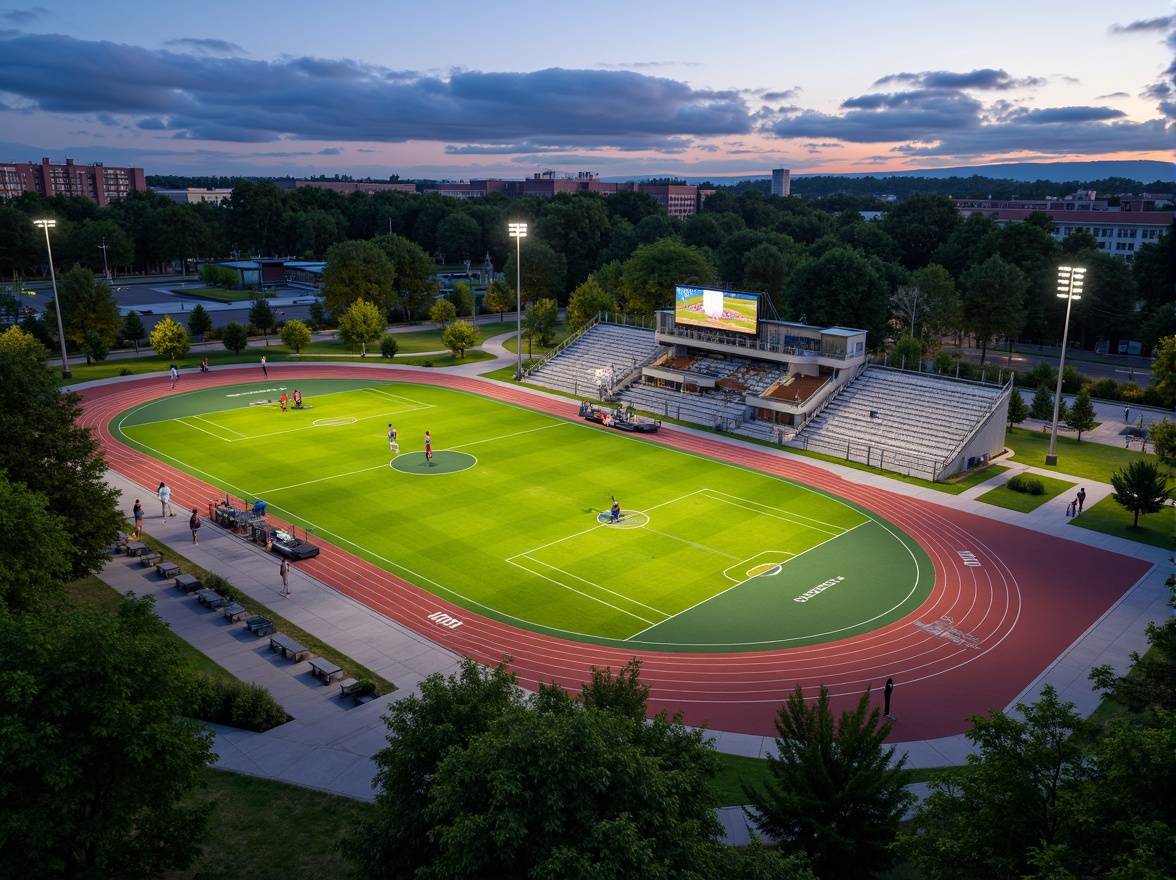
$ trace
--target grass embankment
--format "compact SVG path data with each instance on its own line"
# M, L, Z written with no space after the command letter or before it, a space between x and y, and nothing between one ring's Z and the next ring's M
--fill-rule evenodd
M171 291L174 295L189 296L224 303L251 302L259 298L269 299L276 295L271 292L261 292L250 290L234 290L212 287L177 287Z
M243 596L240 601L253 614L259 614L271 620L279 631L288 635L308 648L311 655L323 656L343 668L343 677L369 680L375 683L377 696L391 693L397 689L395 685L286 619L252 597ZM203 581L211 572L181 556L174 549L144 533L139 539L155 552L160 553L163 560L174 562L179 565L182 573L189 574Z
M1109 496L1098 503L1086 508L1081 516L1070 519L1069 525L1165 549L1176 547L1176 508L1169 505L1158 513L1140 517L1138 527L1134 526L1134 517ZM1069 480L1080 484L1084 481L1110 483L1112 474L1134 461L1143 459L1157 461L1156 456L1138 451L1089 441L1079 442L1076 438L1058 436L1055 449L1059 464L1049 467L1062 475L1073 475ZM1015 428L1008 432L1006 443L1014 451L1015 460L1043 468L1049 445L1049 435L1028 429ZM1173 473L1170 468L1167 475L1172 479Z
M1012 490L1005 483L979 496L977 500L988 504L1023 513L1031 512L1052 499L1075 490L1076 486L1073 482L1030 473L1031 478L1040 481L1046 490L1042 495L1036 495Z

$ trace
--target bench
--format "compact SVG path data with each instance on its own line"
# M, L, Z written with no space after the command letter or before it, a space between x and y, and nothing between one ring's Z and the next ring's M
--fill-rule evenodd
M219 609L229 601L224 597L210 589L201 589L196 592L196 596L200 604L204 605L213 610Z
M165 578L173 578L180 573L179 565L171 562L159 562L156 566L156 573Z
M279 652L288 658L297 661L303 658L301 655L308 653L308 649L287 635L280 633L273 633L270 637L270 645L271 651Z
M201 588L201 582L195 577L188 574L179 574L175 576L175 586L186 593L190 593Z
M314 675L323 679L323 684L328 684L332 681L333 677L342 673L341 667L322 657L311 658L309 662Z
M257 636L269 635L275 631L275 626L271 621L263 616L254 616L246 620L246 630Z
M353 678L348 678L339 682L342 697L350 696L354 688L359 683L357 679Z
M131 541L126 544L126 553L130 556L139 556L149 550L148 546L144 543L139 541Z
M350 696L356 705L362 705L375 699L375 695L367 691L355 691L360 682L354 678L348 678L339 682L342 697L346 697Z
M223 615L233 623L237 622L248 613L244 607L235 602L231 602L224 605L221 609Z
M153 567L161 561L161 554L154 552L148 552L140 555L138 558L141 565L146 568Z

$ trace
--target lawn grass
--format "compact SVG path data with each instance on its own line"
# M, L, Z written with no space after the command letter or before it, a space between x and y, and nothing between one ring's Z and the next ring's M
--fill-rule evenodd
M1049 450L1050 434L1025 428L1013 428L1006 434L1006 444L1013 452L1016 461L1036 467L1055 469L1060 476L1071 475L1077 478L1110 484L1112 474L1131 462L1143 459L1157 461L1156 457L1137 450L1088 441L1078 442L1076 438L1058 435L1056 443L1057 465L1052 467L1044 463Z
M919 601L932 582L917 575L929 562L911 539L884 527L863 509L799 484L583 424L443 388L361 379L299 382L313 409L282 414L272 405L251 406L248 383L229 402L223 388L170 396L138 408L119 423L126 440L242 499L264 498L274 514L456 604L516 626L582 640L660 650L762 650L770 645L815 643L834 623L843 634ZM840 602L794 604L794 589L781 590L775 578L787 570L787 583L821 583L836 572ZM629 514L623 528L603 527L598 519L615 493ZM403 451L390 463L384 431L394 421ZM417 444L430 429L437 461L427 464Z
M1032 512L1048 501L1074 489L1076 484L1070 481L1029 473L1030 478L1038 480L1043 484L1045 491L1042 495L1034 495L1024 492L1018 492L1011 489L1005 484L998 486L979 496L976 500L1007 509L1024 513Z
M123 596L96 575L90 575L66 585L66 592L77 604L87 606L114 613ZM169 629L166 637L176 645L184 667L193 673L204 673L223 680L235 680L232 674Z
M1159 513L1140 516L1138 528L1133 525L1135 517L1111 498L1107 497L1092 506L1085 508L1082 514L1068 521L1071 526L1117 537L1165 549L1176 549L1176 508L1170 505L1165 506Z
M214 807L208 840L203 849L203 858L188 870L165 873L167 880L317 880L350 876L351 864L338 852L337 843L358 822L372 815L375 805L274 780L209 769L204 772L206 788L190 795L188 803L211 803Z
M276 294L270 292L261 292L250 290L233 290L222 288L210 287L190 288L175 288L174 293L179 295L196 297L224 303L251 302L259 298L272 299Z
M397 690L396 685L373 672L361 664L281 616L252 597L244 596L240 601L253 613L267 617L274 623L278 631L285 633L308 648L312 655L320 655L334 662L343 668L343 676L369 680L376 684L376 695L383 695ZM179 564L182 573L189 574L203 581L211 572L179 554L173 549L145 532L139 539L153 551L159 553L164 560ZM277 569L275 564L275 578Z

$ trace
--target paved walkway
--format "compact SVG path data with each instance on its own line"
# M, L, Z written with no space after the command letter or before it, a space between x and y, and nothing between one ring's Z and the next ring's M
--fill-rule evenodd
M293 663L270 652L267 638L258 639L175 589L173 585L124 556L113 559L100 576L117 590L156 595L158 613L178 634L242 680L266 686L294 720L263 734L218 727L215 748L220 768L279 780L365 800L373 800L374 753L385 745L386 728L380 718L392 702L412 692L426 675L456 671L459 657L296 570L292 574L290 599L281 597L277 557L213 525L203 528L200 544L193 547L184 516L166 519L147 517L144 531L200 566L223 575L241 591L397 685L398 691L359 707L341 698L338 686L325 686L311 675L307 661ZM1156 566L1014 701L1031 703L1047 683L1088 715L1100 702L1085 676L1092 666L1107 662L1123 673L1129 667L1131 651L1146 649L1145 626L1168 615L1165 579L1173 569L1173 553L1070 526L1064 508L1072 496L1063 493L1027 515L996 508L975 499L1016 472L1039 469L1023 463L958 496L896 482L883 475L807 460L846 477L1053 535L1152 561ZM935 740L897 743L913 768L962 764L971 747L962 735ZM712 734L720 752L761 757L773 747L773 738L714 730ZM1122 408L1096 404L1101 426L1083 437L1094 442L1122 443ZM110 471L107 479L120 490L128 515L135 499L154 501L153 491ZM749 835L741 809L731 808L719 811L730 843L746 842ZM512 363L515 356L500 345L509 334L487 341L483 347L499 358L498 366ZM1109 495L1110 486L1086 481L1087 506ZM486 361L446 370L467 375L482 374L497 365ZM901 737L901 686L895 690L896 736ZM1065 479L1065 475L1051 469L1048 475Z

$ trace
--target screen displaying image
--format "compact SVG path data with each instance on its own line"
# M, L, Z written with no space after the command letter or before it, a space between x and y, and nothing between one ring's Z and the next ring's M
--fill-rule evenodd
M676 286L675 323L748 334L757 334L759 296L754 294L740 293L703 288Z

